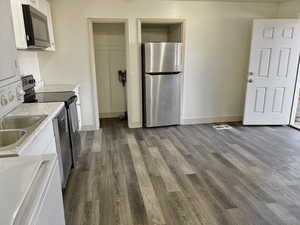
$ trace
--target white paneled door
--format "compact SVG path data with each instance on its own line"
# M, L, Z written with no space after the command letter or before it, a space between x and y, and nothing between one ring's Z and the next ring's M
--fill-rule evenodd
M273 20L255 20L253 27L252 41L249 70L243 123L246 125L285 125L289 124L294 96L299 61L300 45L300 37L299 20L292 20L286 19L282 20L275 19Z

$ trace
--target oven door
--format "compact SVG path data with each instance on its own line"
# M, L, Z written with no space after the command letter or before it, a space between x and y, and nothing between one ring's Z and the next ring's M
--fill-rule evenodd
M29 5L25 4L22 5L24 19L26 36L28 48L43 48L41 49L48 48L50 45L50 40L49 33L47 16L45 15L41 12Z

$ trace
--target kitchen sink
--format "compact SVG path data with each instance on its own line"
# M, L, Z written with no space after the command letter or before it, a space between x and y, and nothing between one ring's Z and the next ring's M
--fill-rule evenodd
M39 124L48 116L44 115L38 115L36 116L9 116L4 118L0 120L0 152L12 149L18 147L25 139L27 137L33 132L35 128L39 126Z
M26 132L27 134L26 130L0 130L0 151L2 150L6 150L7 147L14 147L12 146L17 145L25 138Z
M38 116L10 116L5 118L1 120L0 125L0 129L26 129L36 126L42 122L46 117L45 115L40 115Z

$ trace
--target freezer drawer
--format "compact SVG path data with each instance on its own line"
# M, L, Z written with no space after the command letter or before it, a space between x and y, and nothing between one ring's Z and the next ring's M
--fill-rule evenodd
M163 126L172 125L176 125L180 123L180 88L181 74L171 75L151 75L145 74L144 86L144 126L149 127Z
M183 68L182 63L182 43L145 43L144 46L144 57L145 73L160 73L177 72L181 72Z

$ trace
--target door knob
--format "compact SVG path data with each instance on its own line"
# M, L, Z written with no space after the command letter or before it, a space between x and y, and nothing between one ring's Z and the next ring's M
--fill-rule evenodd
M249 72L249 76L253 76L255 74L253 72Z
M249 79L248 82L249 83L253 83L253 79Z

